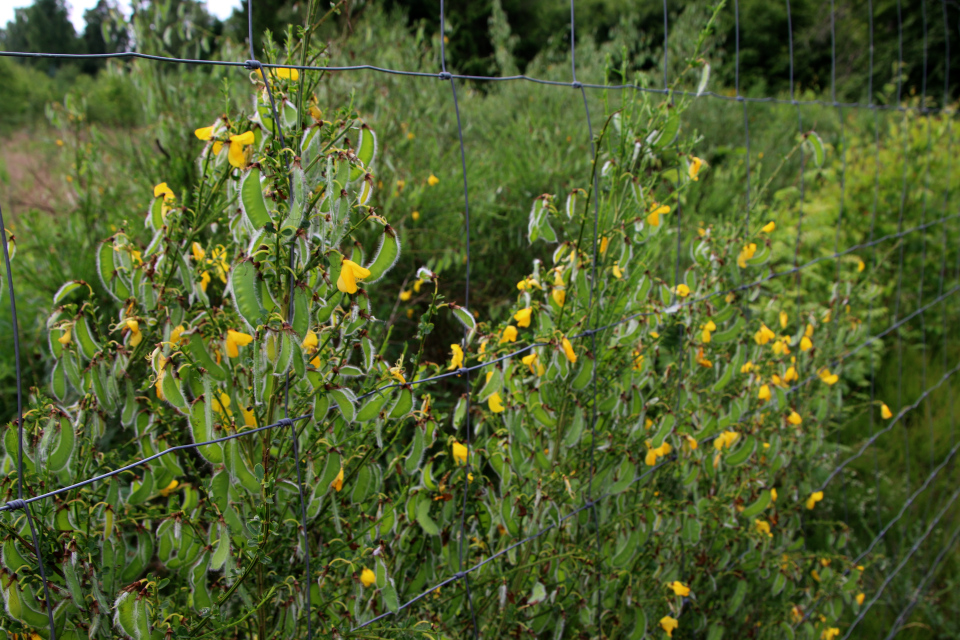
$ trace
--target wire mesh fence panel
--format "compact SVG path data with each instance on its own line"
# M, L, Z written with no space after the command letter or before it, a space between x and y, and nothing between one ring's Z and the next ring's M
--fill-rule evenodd
M839 637L900 633L946 569L958 537L953 406L960 257L954 241L960 204L953 188L953 140L947 4L897 8L898 69L903 67L903 13L923 22L921 93L909 96L901 81L875 92L873 7L870 3L866 102L838 101L837 47L845 19L831 1L829 100L796 86L794 17L786 0L789 97L751 96L741 84L742 6L713 6L698 24L672 24L664 1L663 48L654 71L605 62L603 82L586 82L575 1L570 0L569 75L461 75L446 51L448 10L440 0L434 70L332 64L337 55L310 43L317 25L335 13L308 2L303 28L282 47L268 41L258 61L248 0L249 60L198 60L132 52L100 55L140 65L215 65L248 78L242 110L200 115L193 186L157 183L139 229L121 228L95 246L98 283L70 279L55 293L44 325L50 384L23 393L14 235L0 222L16 372L16 416L3 435L8 502L1 508L5 637L81 638L464 637ZM406 188L427 204L441 178L391 185L376 177L397 159L374 118L362 118L354 86L334 84L363 72L384 76L383 94L414 86L451 148L440 152L457 179L456 204L444 203L445 256L403 277L397 303L385 294L408 250L418 257L417 210L408 218L393 205ZM507 174L547 157L532 125L499 132L477 108L477 86L488 103L554 110L549 135L568 142L553 171L526 196L523 226L502 225L484 162ZM516 237L523 246L523 277L499 293L477 280L471 265ZM733 88L713 87L710 42L721 18L734 20ZM943 91L927 86L929 61L946 60ZM943 28L946 51L928 51L928 30ZM416 140L405 122L391 143ZM80 56L0 52L4 56L84 58Z

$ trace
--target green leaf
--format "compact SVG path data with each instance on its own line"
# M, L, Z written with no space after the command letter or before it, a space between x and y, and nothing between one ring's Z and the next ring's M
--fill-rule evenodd
M761 492L761 493L757 500L745 508L741 513L742 516L746 518L752 518L760 514L771 503L771 495L770 491L766 490Z
M429 535L438 535L440 532L439 528L435 521L430 517L429 512L432 501L429 497L424 497L419 502L417 506L416 519L425 533Z

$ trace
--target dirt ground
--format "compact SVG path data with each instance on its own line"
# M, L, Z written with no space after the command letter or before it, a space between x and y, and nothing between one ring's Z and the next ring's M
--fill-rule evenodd
M70 161L66 156L66 148L56 144L56 132L52 130L38 130L33 132L21 131L0 137L0 205L8 224L14 224L20 214L34 208L54 215L71 210L74 200L73 190L65 178Z

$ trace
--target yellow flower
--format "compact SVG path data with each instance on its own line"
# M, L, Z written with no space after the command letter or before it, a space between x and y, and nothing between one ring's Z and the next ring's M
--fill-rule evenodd
M296 81L299 79L299 71L296 69L282 67L272 69L271 72L275 77Z
M337 475L330 485L332 487L339 493L342 489L344 477L344 473L342 464Z
M522 363L528 366L531 372L539 376L543 375L544 371L544 367L538 361L538 356L535 352L521 358Z
M452 353L451 363L446 370L453 370L461 368L463 364L463 357L464 355L461 347L457 344L451 344L450 346Z
M676 286L676 294L680 297L684 298L690 295L691 291L689 287L685 284L682 283Z
M775 338L774 332L767 327L764 323L761 323L761 327L754 335L755 342L759 345L765 345Z
M802 423L802 419L800 415L795 411L791 411L787 419L788 422L793 425L799 425Z
M212 137L215 126L211 125L213 126L204 127L196 129L194 133L197 138L204 141L209 141Z
M517 328L511 325L505 328L497 344L502 344L508 342L515 342L517 338L518 334Z
M739 432L728 430L719 434L714 441L714 446L716 450L720 451L724 448L730 448L735 441L739 438Z
M770 491L771 501L776 502L778 496L775 488L772 488Z
M208 271L203 271L201 274L201 279L200 283L202 291L206 292L211 278Z
M174 345L178 345L182 343L186 343L188 341L180 336L185 329L183 325L179 325L171 330L170 339L169 341Z
M861 592L855 598L856 601L858 605L862 605L865 599L865 594Z
M565 289L554 289L552 292L552 297L555 302L558 306L563 307L565 303Z
M488 399L488 406L490 410L494 413L502 413L505 409L502 403L502 400L499 393L493 393Z
M792 382L798 380L798 375L794 366L790 366L784 375L783 380L786 383Z
M61 335L56 339L59 343L65 346L71 343L71 333L72 325L66 325L61 331Z
M343 258L340 273L337 283L338 290L345 293L351 294L355 294L357 290L356 280L361 280L369 276L371 272L353 261Z
M699 158L695 156L691 156L691 160L688 169L688 174L692 181L698 181L698 174L704 162Z
M755 527L761 534L765 534L769 537L773 537L771 531L770 524L764 520L758 519L755 522Z
M571 342L565 336L562 340L562 346L564 353L566 357L570 363L576 363L577 359L577 356L574 350Z
M57 139L56 142L57 146L64 146L64 143L62 139Z
M668 637L672 638L672 634L674 630L678 627L678 621L674 618L668 615L660 619L659 623L661 627L666 633Z
M704 352L702 347L698 348L697 360L698 364L706 368L712 368L712 362L704 356Z
M129 344L132 348L138 346L142 340L142 334L140 330L138 321L132 319L128 319L125 324L126 328L130 330L130 339Z
M525 308L518 311L513 317L517 322L518 327L524 328L530 326L532 313L532 308Z
M361 573L360 580L364 587L369 587L376 582L376 578L375 574L370 568L364 568Z
M175 490L179 483L176 479L172 479L167 486L159 491L161 496L166 497Z
M250 344L253 340L253 336L230 329L227 332L226 344L227 354L230 358L235 358L239 357L239 351L238 347Z
M771 394L770 389L768 385L764 384L759 389L758 397L760 400L765 402L771 398Z
M199 263L204 259L205 255L205 251L202 247L198 242L193 242L191 246L191 252L195 262Z
M828 368L824 368L817 372L822 381L828 385L832 385L836 383L839 379L838 374L831 374Z
M649 447L647 453L645 457L645 464L648 466L655 466L657 461L657 450Z
M668 205L659 205L659 203L654 202L652 206L652 210L646 218L647 223L652 226L660 226L660 215L670 213L671 209Z
M414 283L413 288L414 288L414 292L419 294L422 286L425 282L424 280L418 278Z
M755 255L757 248L756 243L750 243L745 245L738 256L737 261L739 268L747 268L746 261L750 259Z
M313 330L309 330L301 345L304 350L309 354L313 354L317 350L318 346L318 336Z
M775 221L771 221L762 227L761 231L768 234L773 232L776 227Z
M623 273L616 261L613 266L612 271L613 275L618 279L623 279Z
M857 270L858 272L862 272L864 271L866 266L863 260L858 258L857 265Z
M675 582L668 583L667 587L673 590L676 596L687 597L690 593L690 588L685 585L679 581L673 581Z
M815 508L816 503L822 500L824 496L823 491L816 491L810 495L806 502L806 509L811 510Z
M772 350L775 355L784 355L790 353L788 342L789 342L789 337L783 336L772 345Z
M788 325L789 319L788 315L786 311L781 311L779 315L779 321L782 329L786 329L787 325Z
M412 295L412 291L408 290L402 290L399 295L399 299L404 302L405 302L411 299Z
M840 635L840 629L835 627L831 627L822 632L821 636L821 640L833 640Z
M605 253L608 247L610 241L609 237L604 236L601 239L599 250L600 253L603 254Z
M411 215L412 220L416 222L420 219L420 215L419 211L413 211Z
M158 197L163 196L165 202L169 202L175 200L175 195L173 191L168 187L167 183L163 182L158 184L154 186L154 198Z
M231 165L237 168L243 168L245 165L245 147L255 143L255 137L253 131L248 131L242 134L230 136L230 141L228 159Z
M713 321L709 321L704 325L702 327L703 330L701 335L701 339L703 343L711 343L711 332L716 331L716 326Z
M432 187L437 185L440 181L435 175L431 174L427 180L428 185Z
M801 338L800 345L800 349L802 352L807 351L813 348L813 344L809 337L808 338L806 335Z
M889 419L893 417L893 413L885 403L881 403L881 415L883 419Z
M466 464L468 455L468 450L466 446L456 441L454 441L452 445L452 451L454 459L458 465L461 464Z
M402 384L406 384L405 376L404 378L403 374L403 370L399 363L396 366L389 368L389 372L396 380Z
M752 371L754 367L753 363L748 361L748 362L743 365L739 371L743 374L748 374Z

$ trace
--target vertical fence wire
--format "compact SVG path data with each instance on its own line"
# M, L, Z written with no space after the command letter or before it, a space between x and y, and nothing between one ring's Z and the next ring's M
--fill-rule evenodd
M899 249L896 284L895 307L893 323L897 325L896 333L897 351L897 411L903 406L903 344L902 329L899 324L902 295L903 268L905 249L905 243L902 239L898 241ZM908 189L908 163L910 128L907 112L901 111L900 134L902 138L901 160L902 164L902 182L899 203L897 229L902 232ZM902 97L903 65L903 24L900 0L897 0L898 55L896 101L900 105ZM903 421L903 438L905 469L905 489L909 493L911 484L911 469L909 433L907 421ZM905 537L906 531L901 529L901 538ZM896 548L895 556L900 554Z
M462 126L455 79L451 77L446 68L445 43L445 0L440 0L441 77L449 78L456 118L463 184L464 203L465 255L465 273L464 306L469 312L470 306L470 251L471 239L468 182ZM470 372L465 370L466 405L464 421L467 453L463 476L463 495L459 526L458 567L457 576L463 580L471 617L473 638L476 640L480 637L468 574L463 571L463 556L466 539L465 532L465 523L471 472L470 458L472 453L472 440L470 411L471 405ZM466 349L470 330L464 327L464 349Z
M3 221L2 208L0 208L0 242L2 246L7 285L7 291L11 308L11 324L13 339L15 366L17 406L17 440L18 444L17 457L17 501L24 511L31 534L31 538L43 587L46 611L51 640L56 640L56 633L51 596L47 580L42 548L39 541L37 530L29 505L24 502L23 458L24 452L24 425L22 379L18 317L16 307L15 293L7 232Z
M575 40L576 25L575 16L575 0L570 0L571 29L570 38L572 87L579 88L583 103L591 152L593 181L592 188L592 201L594 212L592 242L591 279L587 312L588 331L590 335L592 359L591 382L591 422L590 467L587 492L585 504L589 504L595 533L595 558L594 575L597 585L595 614L598 637L602 635L601 630L602 598L602 584L600 579L601 561L601 536L598 511L593 496L593 483L596 467L595 463L597 408L597 364L599 357L596 347L596 328L599 324L600 305L593 309L597 279L598 246L599 236L599 193L597 173L598 152L594 138L589 106L585 88L577 79L576 73Z

